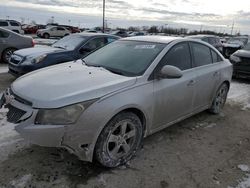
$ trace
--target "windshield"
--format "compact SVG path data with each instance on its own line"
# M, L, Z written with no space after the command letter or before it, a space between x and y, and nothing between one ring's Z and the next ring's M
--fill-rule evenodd
M250 43L246 43L248 44L242 49L250 51Z
M165 44L153 43L149 42L129 41L116 41L96 51L88 56L84 58L86 65L91 66L98 66L103 67L115 73L127 76L138 76L143 74L152 62L156 57L163 49L167 45Z
M68 36L67 36L61 39L53 44L52 47L65 49L68 50L73 50L79 45L86 40L86 37L85 37L78 35L70 35Z

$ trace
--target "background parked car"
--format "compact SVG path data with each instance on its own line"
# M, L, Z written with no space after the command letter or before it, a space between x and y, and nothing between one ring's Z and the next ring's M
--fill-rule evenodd
M127 34L130 36L144 36L146 34L144 32L136 31L131 33Z
M250 80L250 43L249 43L242 49L237 51L230 56L230 60L233 65L233 70L234 68L233 75L234 77L249 78Z
M114 31L110 34L115 35L120 37L124 37L122 38L127 37L129 36L126 31L122 30L116 30L118 31Z
M69 35L71 32L64 27L58 26L51 26L53 27L49 27L45 29L41 29L37 31L37 36L40 37L48 39L48 38L53 37L63 37Z
M228 58L232 54L236 51L243 48L248 42L248 37L240 36L238 37L234 37L229 39L227 42L223 43L223 55Z
M29 48L34 46L34 42L32 38L27 36L24 36L14 32L0 27L0 62L8 63L9 60L14 51L19 50L17 49Z
M0 27L7 29L20 34L24 34L24 31L23 31L20 23L14 20L0 20Z
M216 48L219 52L223 53L223 46L219 37L212 35L195 35L191 36L188 36L188 38L197 39L201 40L210 44Z
M27 49L16 51L11 57L9 64L9 73L15 76L19 76L29 72L35 70L52 65L62 63L79 59L87 55L93 51L105 45L114 41L115 40L119 39L119 37L111 35L104 34L86 33L81 33L77 34L72 34L63 38L55 43L50 47L48 46L32 48L33 49Z

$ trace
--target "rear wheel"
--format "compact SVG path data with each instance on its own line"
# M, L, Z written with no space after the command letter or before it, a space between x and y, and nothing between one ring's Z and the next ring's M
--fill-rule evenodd
M120 165L126 164L136 153L140 147L142 143L143 135L143 131L142 124L140 120L134 113L128 112L124 112L115 116L105 127L99 136L95 148L95 159L104 166L109 167L116 167Z
M219 114L223 108L225 104L227 97L227 96L229 89L228 85L225 83L223 83L218 90L215 97L214 97L212 105L210 109L208 110L212 113L215 114Z
M43 36L45 39L49 39L50 37L51 36L47 33L43 34Z
M15 51L17 50L14 48L7 48L9 49L5 49L2 54L2 60L4 63L8 63L10 59L12 54L13 54L14 50Z

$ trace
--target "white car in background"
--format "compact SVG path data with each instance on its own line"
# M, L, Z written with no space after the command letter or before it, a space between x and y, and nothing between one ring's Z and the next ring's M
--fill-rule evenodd
M0 20L0 27L7 29L20 34L24 34L24 31L23 31L20 23L14 20Z
M65 27L57 26L53 26L45 29L41 29L37 31L37 36L42 38L46 38L47 39L51 37L63 37L68 35L72 33L67 29Z

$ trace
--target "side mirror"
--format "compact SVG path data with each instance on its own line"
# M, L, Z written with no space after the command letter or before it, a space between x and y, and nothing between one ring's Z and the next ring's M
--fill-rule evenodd
M182 71L178 68L174 66L168 65L164 65L166 66L163 66L158 75L159 78L171 78L169 79L173 78L171 79L181 78L183 75Z
M80 49L80 53L83 54L89 53L93 50L90 48L85 46Z

